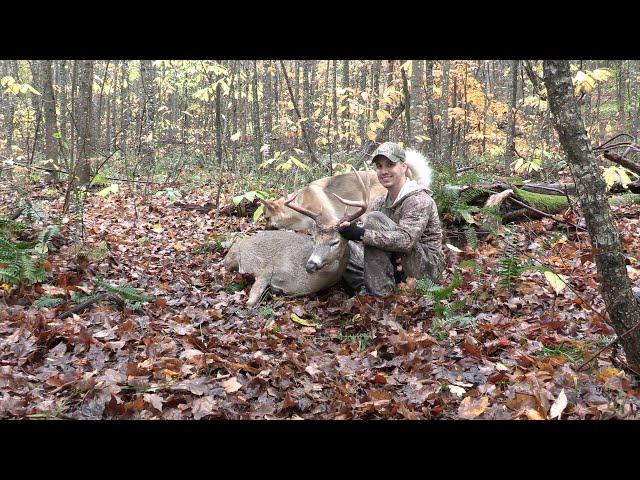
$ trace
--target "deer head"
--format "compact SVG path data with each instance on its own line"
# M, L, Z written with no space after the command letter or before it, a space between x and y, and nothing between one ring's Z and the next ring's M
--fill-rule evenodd
M258 201L264 205L264 216L266 220L266 229L270 230L287 229L301 231L309 230L309 219L301 215L291 214L285 206L286 199L284 197L279 199L271 201L258 198Z
M363 194L362 200L357 201L344 199L336 194L331 192L345 207L345 214L338 220L323 217L322 208L319 213L313 212L299 205L292 204L297 194L283 204L288 207L314 220L313 236L314 240L314 249L305 266L306 272L311 273L319 271L331 261L342 260L347 250L348 240L341 236L338 231L339 226L343 221L352 222L366 212L369 201L369 192L358 172L354 169ZM358 211L348 214L348 206L358 207Z

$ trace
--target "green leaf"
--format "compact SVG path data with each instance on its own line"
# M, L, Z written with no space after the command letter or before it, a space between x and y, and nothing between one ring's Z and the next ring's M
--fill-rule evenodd
M566 285L566 281L564 276L558 275L553 272L549 271L545 271L544 274L556 293L558 294L563 290Z
M257 221L264 212L264 205L260 204L258 208L255 211L253 215L253 220L256 221Z
M105 197L111 193L116 193L120 190L118 184L114 183L108 187L103 189L96 193L96 194L100 196Z
M232 201L233 205L236 206L245 198L244 195L239 195L234 197L233 196Z
M309 168L308 166L293 156L292 155L289 159L290 163L291 162L300 168L304 170L308 170Z
M291 320L299 324L306 326L313 327L317 326L317 324L310 322L307 320L301 318L297 315L295 313L291 313Z

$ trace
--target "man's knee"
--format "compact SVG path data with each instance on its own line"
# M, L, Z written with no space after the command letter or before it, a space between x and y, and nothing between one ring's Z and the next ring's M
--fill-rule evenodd
M394 225L395 225L391 219L381 212L375 211L369 213L365 216L364 223L364 228L377 230L382 229L388 229Z

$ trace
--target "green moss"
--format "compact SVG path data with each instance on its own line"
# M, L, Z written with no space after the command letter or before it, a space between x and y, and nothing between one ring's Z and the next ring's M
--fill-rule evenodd
M609 199L610 206L626 206L631 205L640 204L640 194L628 193L622 195L613 197Z
M537 209L545 212L551 214L559 213L565 210L569 207L568 201L565 196L540 194L526 191L516 188L515 191L516 195L520 200Z

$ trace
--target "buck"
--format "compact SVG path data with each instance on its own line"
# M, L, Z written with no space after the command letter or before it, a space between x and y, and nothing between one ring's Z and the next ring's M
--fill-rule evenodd
M322 212L324 218L337 218L340 214L343 205L333 195L338 195L342 197L351 197L357 193L359 182L354 171L345 174L328 177L313 181L296 196L297 200L295 204L302 207L306 211ZM289 229L310 234L314 227L313 217L304 214L292 207L292 195L288 199L284 197L274 201L260 200L264 206L264 216L267 222L266 230ZM425 157L417 151L408 149L406 153L406 162L408 166L407 175L419 183L428 187L431 183L432 171ZM372 200L386 193L386 189L379 183L375 172L359 172L365 184L368 188L370 201L367 210L370 206ZM348 213L353 213L354 209L349 209Z
M348 240L344 239L338 232L338 226L345 221L353 221L364 214L369 204L369 194L361 176L356 173L364 198L359 201L348 200L333 194L342 205L347 207L343 216L337 221L332 217L326 217L322 211L314 212L297 205L291 204L297 195L286 201L284 205L313 220L313 237L300 233L284 231L264 231L235 242L224 259L224 266L228 271L236 270L254 275L255 280L249 294L247 304L252 307L259 301L264 291L270 286L290 296L298 296L313 293L332 286L340 280L348 264L349 254ZM348 213L348 207L356 207L354 212Z

